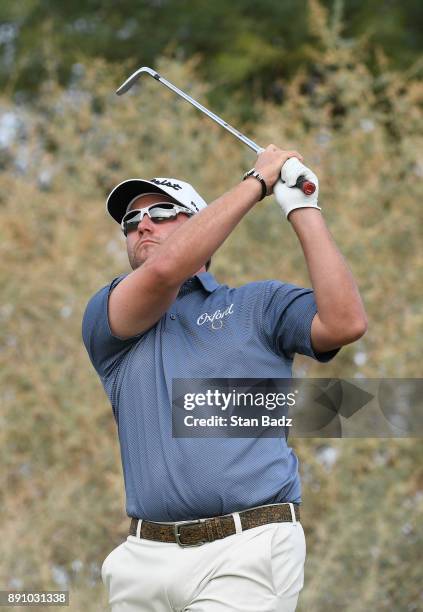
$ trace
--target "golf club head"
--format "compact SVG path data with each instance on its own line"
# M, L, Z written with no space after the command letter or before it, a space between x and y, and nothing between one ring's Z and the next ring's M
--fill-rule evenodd
M138 79L142 73L147 73L158 80L160 79L160 75L152 69L148 67L142 67L134 72L116 91L116 95L121 95L128 91Z

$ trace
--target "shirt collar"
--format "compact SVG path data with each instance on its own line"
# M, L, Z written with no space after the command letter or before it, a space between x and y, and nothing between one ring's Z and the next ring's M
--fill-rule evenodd
M203 287L207 292L211 293L219 287L220 285L216 280L211 273L207 272L202 272L195 275L198 279Z

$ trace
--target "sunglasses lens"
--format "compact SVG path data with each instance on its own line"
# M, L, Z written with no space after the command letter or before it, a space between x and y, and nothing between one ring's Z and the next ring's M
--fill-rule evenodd
M140 212L139 210L132 210L125 214L123 218L123 222L128 222L135 219L135 218L139 218L141 213Z
M159 223L160 221L175 217L177 215L177 211L174 205L170 204L168 205L162 204L157 206L151 207L149 210L149 215L152 220Z
M137 228L139 222L141 217L141 212L138 210L133 210L125 214L122 220L122 226L125 237L131 231Z

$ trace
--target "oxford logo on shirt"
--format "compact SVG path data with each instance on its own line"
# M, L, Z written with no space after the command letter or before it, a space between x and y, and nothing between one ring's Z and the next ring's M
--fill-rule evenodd
M207 323L211 323L210 328L215 330L223 328L224 323L224 319L232 314L233 314L233 303L231 303L226 309L222 311L218 308L214 313L210 314L206 312L200 315L197 320L197 325L201 326Z

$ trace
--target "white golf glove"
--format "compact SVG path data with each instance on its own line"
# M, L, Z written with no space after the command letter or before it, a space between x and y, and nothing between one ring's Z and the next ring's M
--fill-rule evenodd
M308 207L322 209L318 205L318 198L319 186L317 176L307 167L299 161L296 157L292 157L285 162L281 170L281 180L277 181L273 188L273 192L277 201L287 218L292 211L296 209ZM308 196L303 193L301 189L295 187L297 179L302 176L307 180L312 182L316 185L316 189L314 193Z

